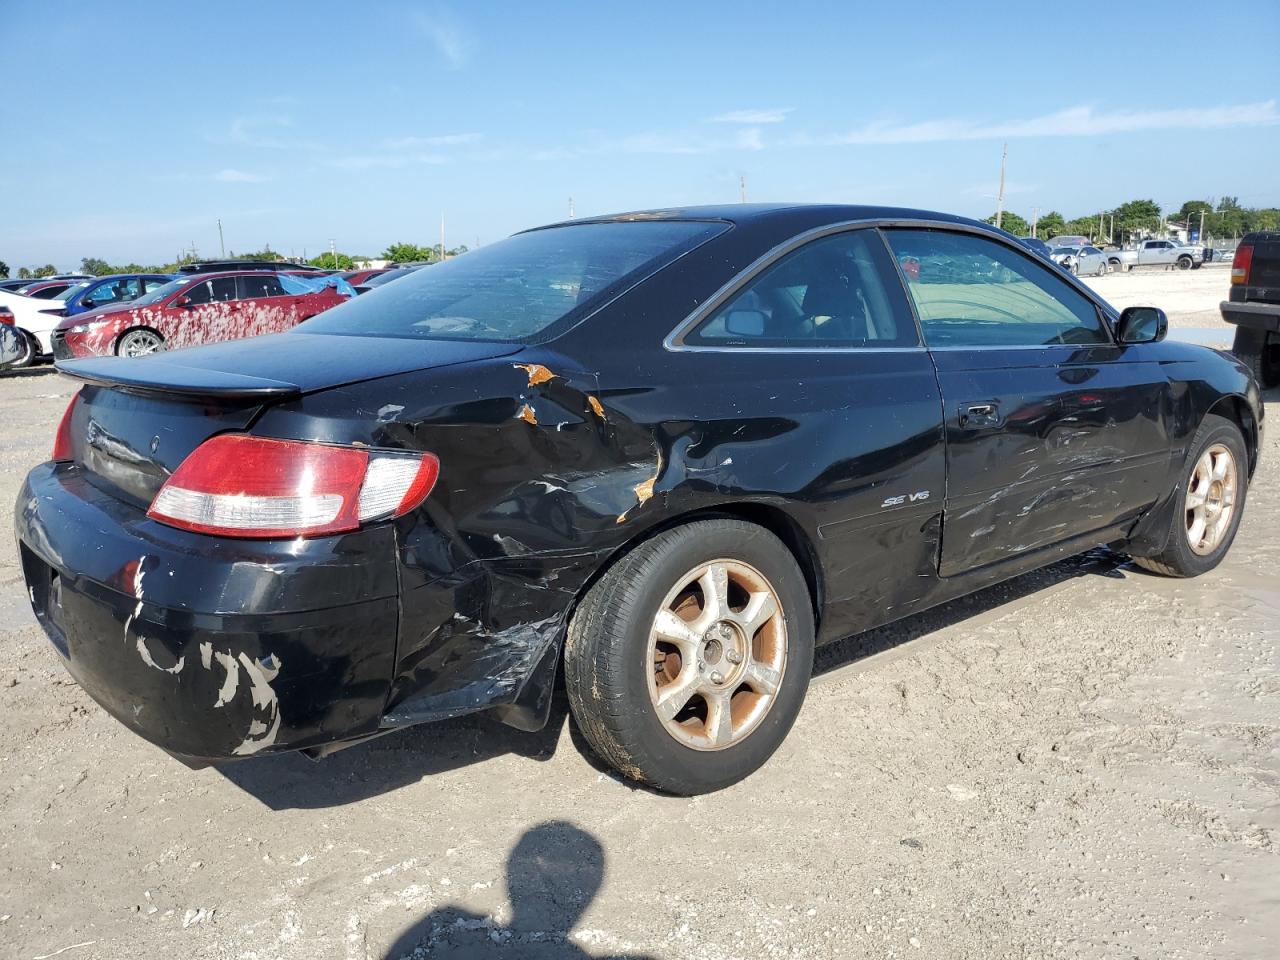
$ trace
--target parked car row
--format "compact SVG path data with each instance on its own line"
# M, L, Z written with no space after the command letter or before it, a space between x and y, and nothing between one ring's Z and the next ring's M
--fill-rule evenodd
M4 364L11 368L30 366L44 357L64 358L106 355L136 356L155 351L286 330L355 294L408 275L420 266L356 270L340 274L311 266L271 261L220 260L183 265L176 274L139 273L98 277L77 274L0 282L0 317L9 329L10 353Z

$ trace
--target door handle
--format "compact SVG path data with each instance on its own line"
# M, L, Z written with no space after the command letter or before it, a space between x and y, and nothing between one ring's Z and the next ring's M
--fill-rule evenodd
M959 423L962 428L974 429L999 425L1001 423L998 404L994 402L981 402L962 405L959 412Z

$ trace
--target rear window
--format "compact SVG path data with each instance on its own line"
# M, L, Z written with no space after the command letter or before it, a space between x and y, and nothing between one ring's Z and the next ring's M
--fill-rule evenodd
M317 316L298 327L302 332L462 340L524 341L568 327L612 295L701 242L727 228L723 223L684 221L631 221L567 225L524 233L415 272Z

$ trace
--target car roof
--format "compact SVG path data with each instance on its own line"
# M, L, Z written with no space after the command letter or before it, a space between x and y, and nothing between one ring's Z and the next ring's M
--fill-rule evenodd
M572 224L641 221L713 220L745 225L762 221L783 222L790 217L809 223L835 223L854 220L930 220L992 228L978 221L940 212L911 208L871 205L780 203L739 203L735 204L707 205L635 211L561 221L532 229L544 229Z

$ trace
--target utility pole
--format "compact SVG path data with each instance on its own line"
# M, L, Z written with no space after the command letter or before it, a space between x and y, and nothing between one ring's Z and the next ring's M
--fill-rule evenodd
M338 265L336 257L336 246L334 238L330 238L329 243L330 243L331 263L334 270L338 269Z
M1036 239L1037 236L1038 212L1039 207L1033 207L1033 219L1031 227L1031 236Z
M1114 214L1111 214L1109 223L1110 227L1108 235L1109 242L1113 244L1115 241Z
M1200 212L1200 228L1198 236L1198 242L1204 243L1204 220L1205 212L1203 207Z
M217 221L220 245L220 255L224 260L226 256L223 236L223 229L220 217Z
M1005 185L1006 164L1007 154L1007 141L1002 146L1002 155L1000 173L999 189L997 197L997 206L995 226L1000 229L1002 224L1003 208L1003 201Z
M746 182L745 175L740 175L740 202L745 203L747 200Z

